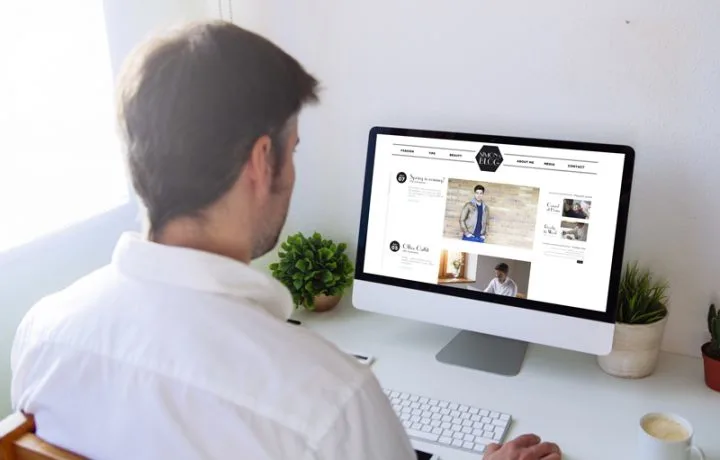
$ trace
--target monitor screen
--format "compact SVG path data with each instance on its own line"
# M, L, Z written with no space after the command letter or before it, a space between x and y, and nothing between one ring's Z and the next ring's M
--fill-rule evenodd
M582 143L381 128L371 130L358 257L358 278L529 308L538 308L576 316L604 319L615 299L611 287L619 278L625 230L633 152L629 147Z

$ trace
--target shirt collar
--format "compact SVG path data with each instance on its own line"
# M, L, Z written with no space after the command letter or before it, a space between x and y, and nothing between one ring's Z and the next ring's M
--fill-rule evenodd
M292 297L287 289L277 280L243 263L227 257L194 249L164 245L146 240L136 233L129 232L123 234L117 244L112 257L112 264L122 273L128 276L158 283L176 286L209 293L226 295L246 300L262 308L279 319L286 320L293 311Z

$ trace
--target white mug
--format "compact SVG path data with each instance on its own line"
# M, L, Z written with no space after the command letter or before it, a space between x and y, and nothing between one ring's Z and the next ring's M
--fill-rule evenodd
M702 450L696 446L692 444L693 428L687 420L674 414L664 413L648 413L640 419L637 460L706 460ZM696 454L694 459L692 453Z

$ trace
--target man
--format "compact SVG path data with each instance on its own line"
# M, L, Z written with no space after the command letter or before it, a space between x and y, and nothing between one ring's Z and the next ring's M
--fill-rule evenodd
M586 219L587 215L579 202L575 201L576 202L572 202L570 209L565 213L566 217L581 219Z
M35 414L39 437L85 456L103 459L414 459L412 447L372 371L306 329L285 322L293 309L289 292L275 280L249 267L248 262L274 247L287 213L294 182L293 150L298 142L297 116L304 104L315 101L317 82L299 63L267 40L226 22L205 22L189 26L140 48L122 74L119 95L119 116L133 184L147 211L148 235L122 235L110 264L33 306L18 329L12 353L12 401L15 409ZM491 460L514 460L532 454L530 458L559 459L556 446L529 435L489 449Z
M463 234L462 240L484 243L486 237L488 213L488 207L483 200L485 189L481 184L474 187L474 197L462 207L460 218L460 227Z
M517 296L517 285L509 276L509 266L505 263L501 263L495 266L495 271L496 277L492 279L484 292L500 295L513 297Z
M563 230L563 236L567 239L571 239L585 242L587 239L587 227L585 223L579 222L576 223L574 228L565 230Z

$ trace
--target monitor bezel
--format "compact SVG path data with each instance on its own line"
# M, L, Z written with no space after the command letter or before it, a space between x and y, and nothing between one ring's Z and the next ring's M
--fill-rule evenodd
M369 131L360 222L355 267L355 279L392 286L470 299L535 311L609 323L615 323L618 297L618 287L622 271L635 156L635 150L627 145L493 135L381 126L374 126ZM512 297L503 297L478 291L464 290L441 285L401 279L387 276L368 273L364 271L368 222L373 178L377 135L385 135L428 138L433 139L468 141L481 143L510 144L525 146L612 153L624 155L624 163L610 276L607 290L608 296L605 311L587 310L577 307Z

